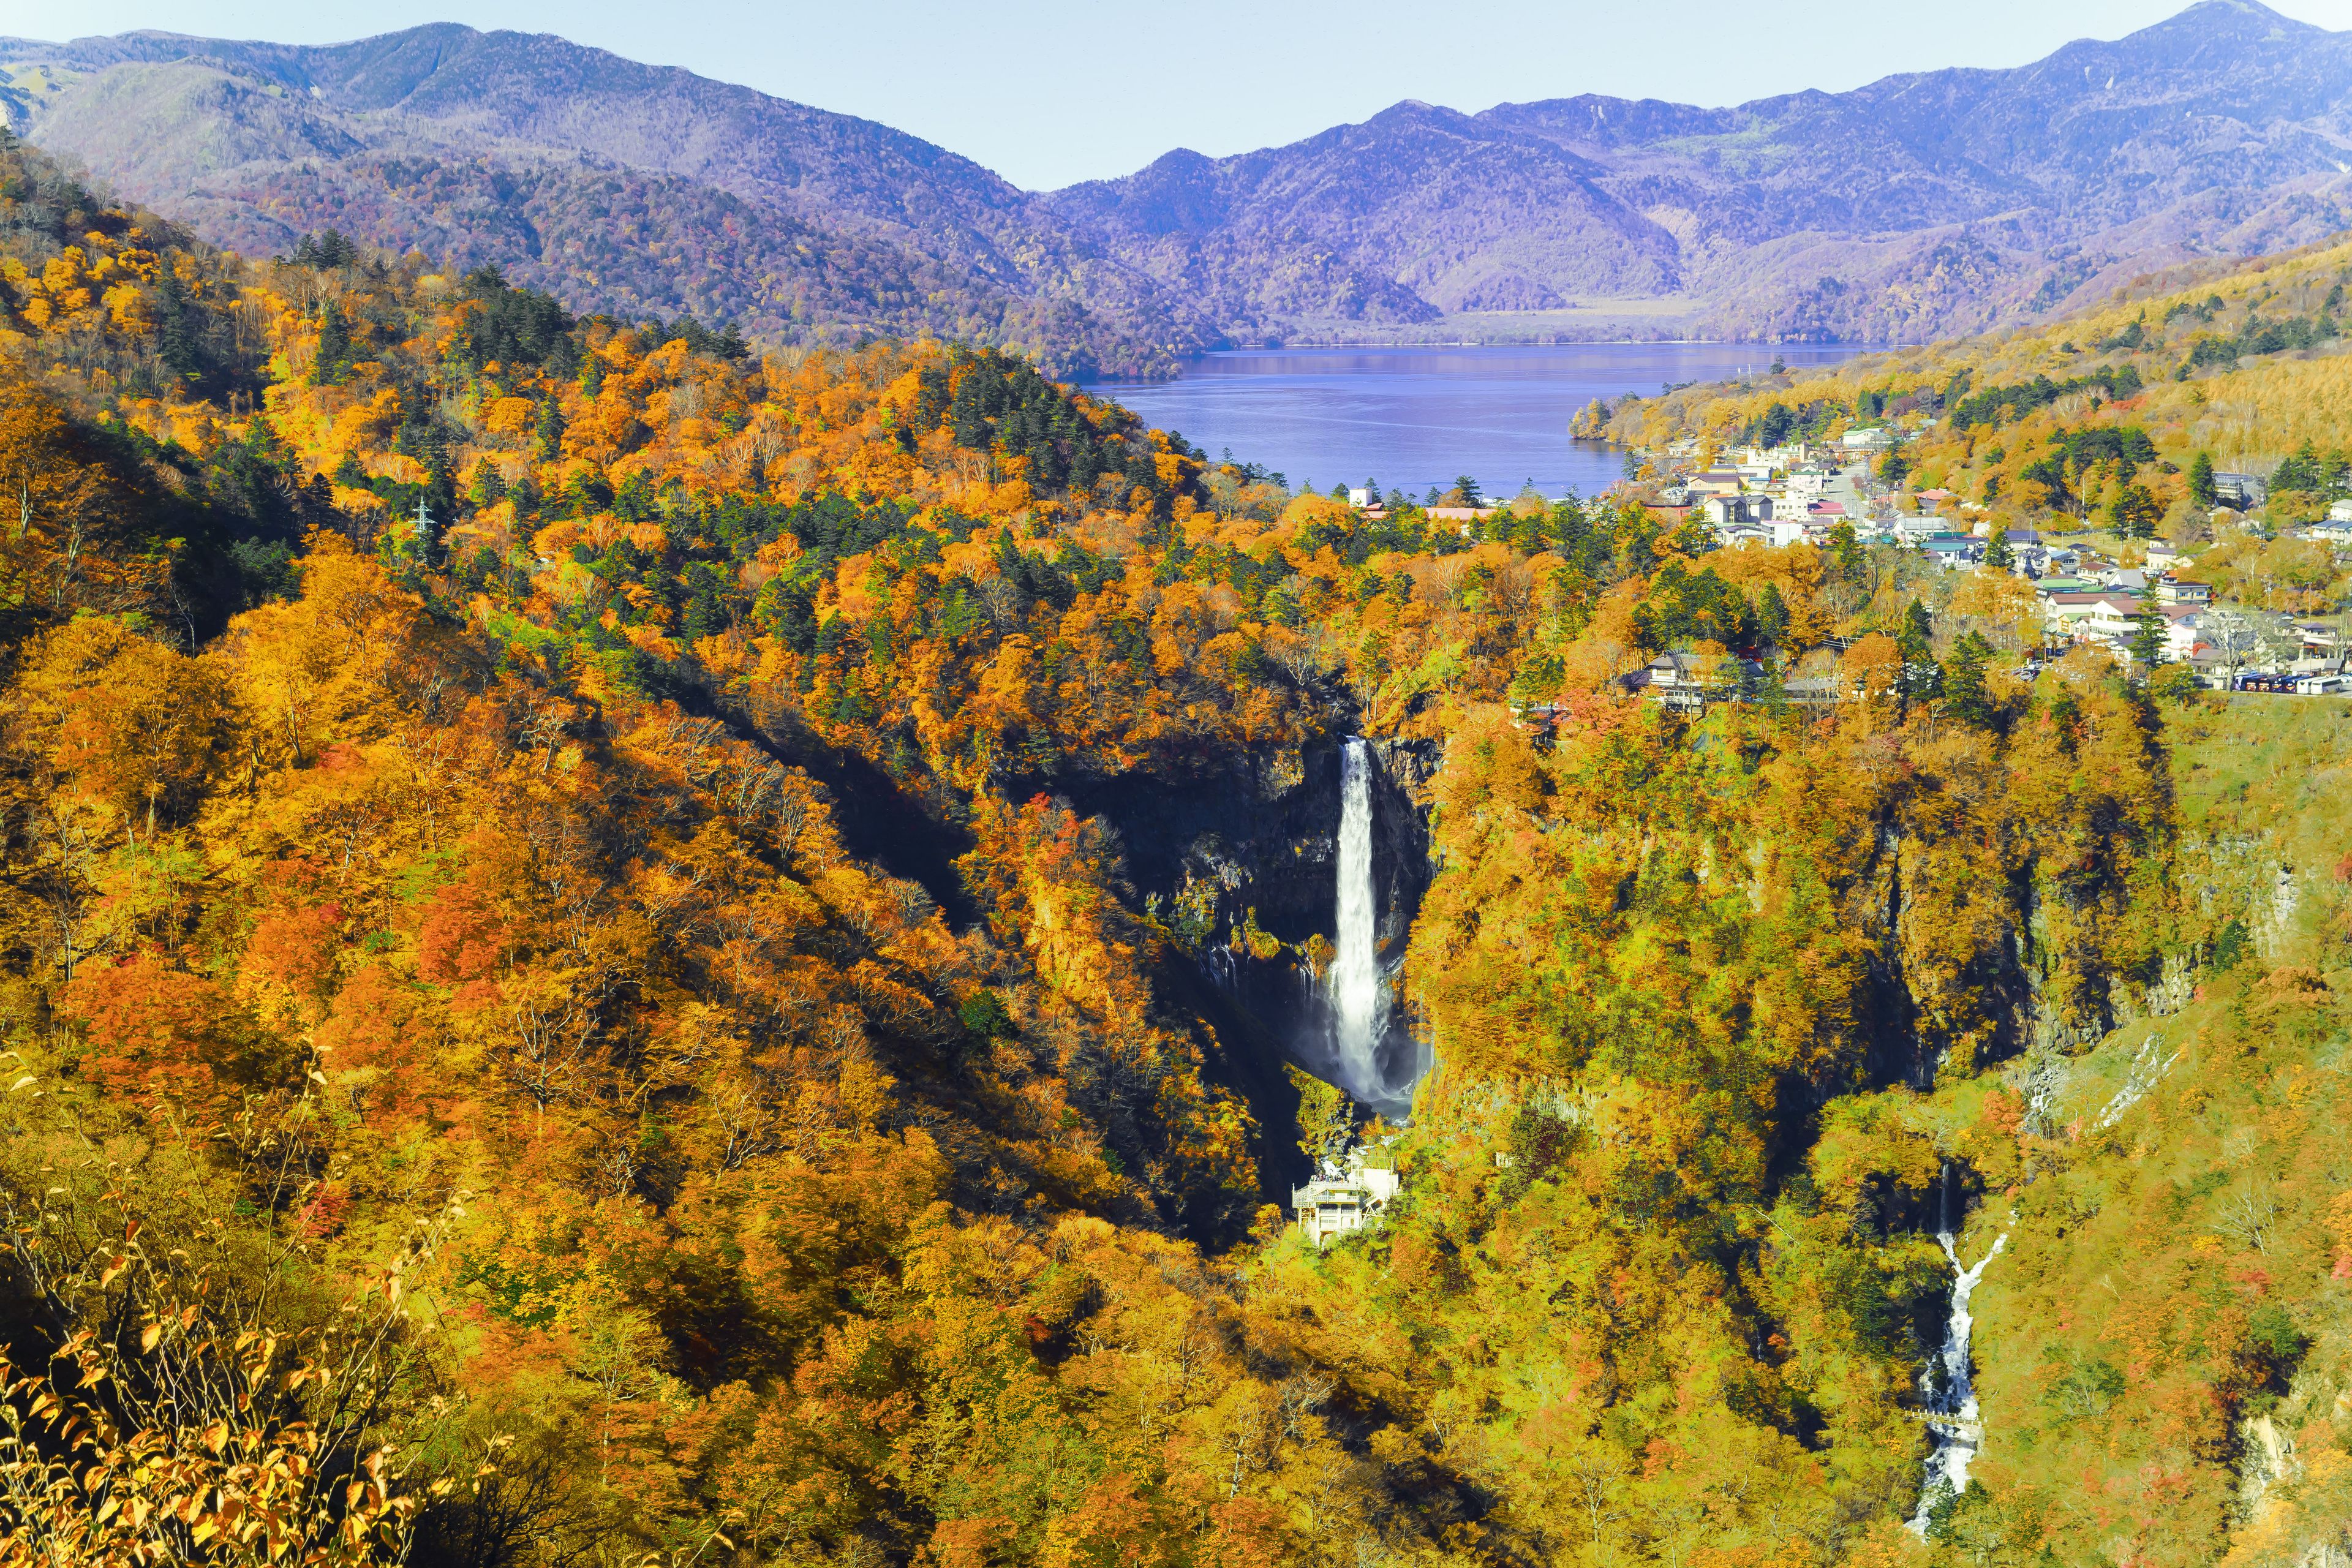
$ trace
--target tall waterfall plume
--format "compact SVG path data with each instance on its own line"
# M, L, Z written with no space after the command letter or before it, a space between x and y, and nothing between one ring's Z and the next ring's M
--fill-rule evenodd
M2003 1232L1974 1267L1962 1266L1949 1216L1949 1166L1945 1170L1937 1239L1955 1270L1945 1342L1923 1368L1920 1384L1934 1447L1926 1460L1923 1489L1917 1509L1907 1528L1925 1539L1934 1507L1944 1498L1966 1491L1969 1464L1982 1444L1982 1427L1979 1405L1973 1388L1970 1346L1973 1321L1969 1308L1970 1298L1987 1266L2003 1250L2008 1234Z
M1377 1101L1386 1089L1377 1055L1384 1023L1386 991L1376 951L1377 905L1373 877L1371 827L1371 749L1362 738L1348 738L1342 750L1342 807L1338 846L1336 955L1329 975L1337 1064L1349 1091L1360 1099Z

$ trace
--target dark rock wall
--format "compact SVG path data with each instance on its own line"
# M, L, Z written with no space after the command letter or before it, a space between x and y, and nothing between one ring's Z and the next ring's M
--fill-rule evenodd
M1328 1023L1309 952L1335 936L1337 846L1341 804L1341 742L1335 736L1302 750L1255 757L1247 768L1182 784L1129 776L1066 790L1075 807L1117 826L1138 897L1181 935L1205 994L1202 1007L1231 1055L1256 1069L1247 1076L1278 1080L1284 1060L1316 1070L1326 1058ZM1428 743L1381 742L1373 793L1374 876L1382 915L1379 935L1383 960L1398 962L1432 874L1427 802L1438 752ZM1255 911L1255 929L1283 944L1272 957L1253 956L1244 937ZM1399 1008L1390 1047L1401 1058L1412 1050Z

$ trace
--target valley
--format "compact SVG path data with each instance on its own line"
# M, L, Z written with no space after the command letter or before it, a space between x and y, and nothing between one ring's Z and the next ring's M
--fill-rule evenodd
M275 155L227 162L209 222L280 224L258 257L86 183L29 141L0 150L0 1563L1358 1568L2335 1565L2352 1553L2352 859L2343 840L2352 700L2226 689L2284 645L2168 649L2148 607L2168 583L2189 632L2323 623L2352 592L2341 318L2352 253L2335 242L2097 282L2034 326L1735 374L1589 407L1624 478L1584 496L1315 492L1056 377L1069 343L1112 344L1132 370L1218 332L1269 306L1241 246L1163 244L1138 204L1268 202L1283 171L1179 163L1151 186L1056 196L1066 248L1022 237L1044 203L885 131L663 76L606 79L567 44L442 28L327 51L257 45L199 66L152 35L71 45L32 128L202 89L272 150L311 137L316 184L238 205ZM712 233L826 251L802 334L757 298L581 294L503 226L604 180L711 211ZM1668 284L1664 243L1612 216L1552 106L1494 114L1591 190L1547 245L1608 283ZM608 107L614 169L402 168L349 128L542 153ZM360 187L453 195L436 248L334 206ZM1608 104L1628 148L1729 133L1706 112ZM1465 308L1557 308L1520 285L1423 267ZM2079 605L2059 567L2137 574L2129 618ZM1035 300L1086 298L1073 337L999 331ZM122 159L213 156L122 120ZM2090 186L2079 204L2116 223L2169 196ZM2276 23L2242 4L2189 12L2208 31ZM740 135L655 139L656 110ZM1083 292L1122 224L1117 291ZM1990 172L1951 200L2014 197Z

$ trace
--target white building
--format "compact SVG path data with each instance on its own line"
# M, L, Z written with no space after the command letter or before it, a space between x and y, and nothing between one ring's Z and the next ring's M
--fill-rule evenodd
M2226 504L2242 511L2262 504L2267 498L2268 480L2262 476L2231 471L2217 471L2212 475L2217 498Z
M1318 1175L1305 1186L1293 1189L1293 1205L1299 1226L1310 1245L1319 1247L1330 1238L1378 1226L1386 1209L1402 1186L1395 1169L1366 1166L1360 1148L1349 1152L1344 1170L1326 1161Z
M2168 662L2189 661L2205 637L2207 616L2203 605L2160 605L2158 611L2166 620L2163 657Z
M2140 606L2137 595L2109 592L2089 593L2057 592L2046 595L2043 601L2044 625L2056 636L2074 641L2097 640L2113 641L2126 639L2136 632Z
M2207 583L2181 580L2168 576L2158 579L2155 584L2156 597L2160 604L2202 606L2210 603L2212 598L2211 585Z
M1703 709L1706 701L1705 661L1690 649L1675 649L1659 654L1643 668L1621 678L1621 685L1627 690L1639 692L1675 711L1695 712Z

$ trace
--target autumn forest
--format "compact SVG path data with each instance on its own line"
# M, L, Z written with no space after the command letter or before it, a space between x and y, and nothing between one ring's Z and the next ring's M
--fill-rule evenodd
M1274 1566L2339 1563L2352 1493L2352 862L2333 807L2352 772L2340 703L2220 697L2083 652L2027 668L2015 605L1856 540L1728 552L1629 489L1452 517L1297 492L991 350L923 339L770 353L722 323L583 317L502 277L320 234L270 261L215 250L9 143L0 161L0 1564ZM1720 389L1605 412L1627 442L1854 420L1855 397L1978 400L1917 448L1937 479L2164 514L2185 487L2192 382L2039 397L2025 362L1851 369L1836 390ZM1341 742L1377 756L1385 972L1398 1026L1432 1053L1405 1119L1347 1102L1300 1041L1329 968ZM1923 1496L1923 1366L1944 1339L1954 1279L1937 1229L1988 1266L1973 1303L1983 1443L1965 1487ZM1385 1224L1317 1247L1291 1221L1292 1189L1350 1147L1399 1173ZM1686 712L1628 693L1621 678L1665 648L1697 648L1745 698ZM2036 471L2025 433L2130 424L2155 435ZM2341 307L2309 279L2229 307L2252 323ZM2072 330L2084 342L2178 322L2159 300ZM1801 700L1797 671L1826 671L1839 700Z

